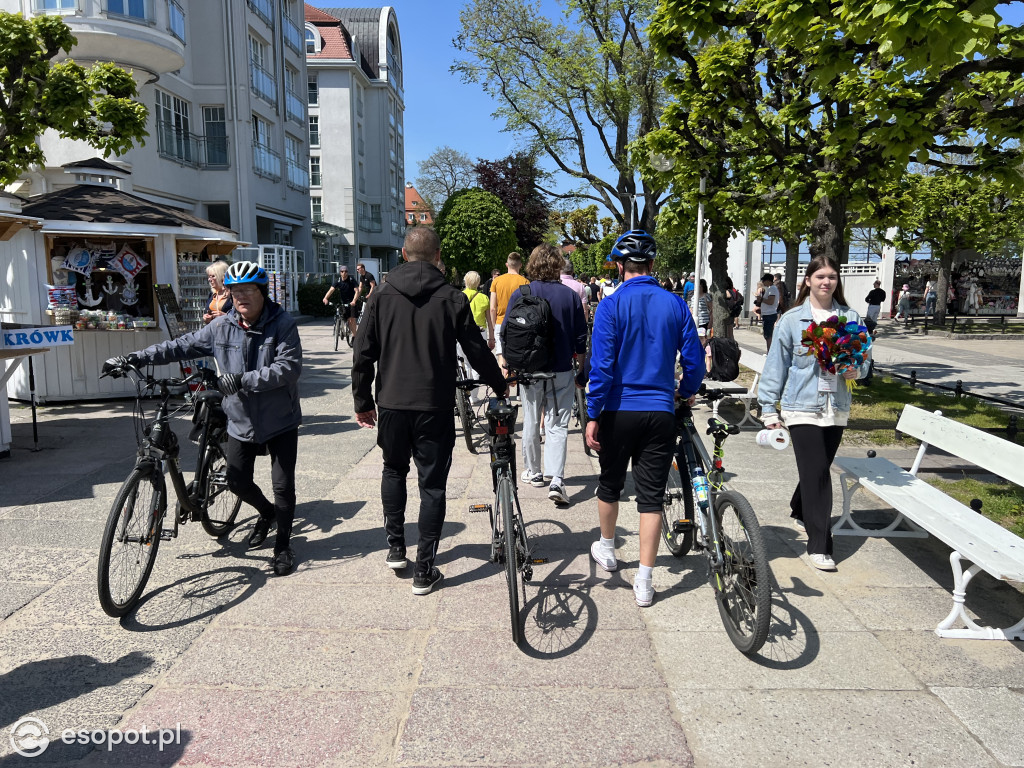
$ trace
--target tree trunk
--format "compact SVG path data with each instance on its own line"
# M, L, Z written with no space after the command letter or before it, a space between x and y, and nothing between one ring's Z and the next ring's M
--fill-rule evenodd
M840 264L845 263L846 250L844 246L846 229L846 213L847 199L843 196L831 198L824 194L819 201L818 214L811 227L811 239L809 245L812 258L823 256L829 257Z
M733 323L733 319L729 317L729 310L726 302L724 288L725 280L728 276L728 244L731 232L729 227L711 225L709 229L709 240L710 246L708 261L711 271L712 284L708 287L712 298L712 327L714 336L720 338L731 338L731 334L727 330L727 325Z
M951 271L953 256L953 251L945 251L940 256L938 274L936 280L936 307L934 315L934 321L938 324L944 324L947 313L949 309L947 300L950 281Z
M785 283L792 302L795 302L797 294L797 287L802 281L799 264L799 253L800 243L799 239L783 239L786 251L786 258Z

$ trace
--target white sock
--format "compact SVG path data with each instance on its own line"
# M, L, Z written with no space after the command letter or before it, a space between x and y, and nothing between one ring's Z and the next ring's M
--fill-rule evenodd
M639 567L637 575L637 581L651 581L652 579L653 566L645 566L641 564Z
M614 542L614 538L607 539L601 536L600 541L601 547L613 554L615 549Z

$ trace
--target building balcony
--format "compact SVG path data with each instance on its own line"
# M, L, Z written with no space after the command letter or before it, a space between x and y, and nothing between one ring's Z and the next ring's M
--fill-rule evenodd
M275 77L269 72L257 63L250 61L251 87L253 92L259 97L271 104L276 106L277 100L277 82Z
M305 105L301 98L294 91L288 90L285 98L286 106L287 118L293 120L301 125L306 123L306 114Z
M304 192L309 190L309 170L289 160L287 164L288 185L297 190Z
M185 65L184 15L180 5L172 0L107 0L89 5L99 6L99 12L89 16L84 15L86 4L81 0L32 0L32 12L38 14L60 14L78 40L68 57L80 62L101 61L113 61L122 67L141 73L160 75L181 69Z
M358 218L358 228L362 231L369 233L381 233L383 230L382 219L379 217L367 216L365 215Z
M276 181L281 180L281 155L262 144L257 143L253 145L253 152L254 172L258 175Z
M274 24L273 11L273 0L247 0L249 8L269 26L273 28Z
M162 121L157 121L156 129L158 153L161 157L186 166L209 170L224 170L230 167L227 137L206 137L180 131Z
M304 42L304 32L296 22L286 15L282 15L282 29L284 41L293 51L304 56L305 55Z

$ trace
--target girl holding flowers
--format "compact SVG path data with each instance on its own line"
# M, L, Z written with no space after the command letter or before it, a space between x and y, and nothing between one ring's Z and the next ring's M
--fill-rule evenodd
M799 480L790 502L791 516L808 534L807 550L811 563L820 570L835 571L831 530L832 488L830 468L838 449L850 414L852 381L868 374L870 338L857 312L849 308L843 294L838 263L820 255L809 262L794 305L778 322L758 389L758 398L765 427L772 430L784 425L789 429L796 459Z

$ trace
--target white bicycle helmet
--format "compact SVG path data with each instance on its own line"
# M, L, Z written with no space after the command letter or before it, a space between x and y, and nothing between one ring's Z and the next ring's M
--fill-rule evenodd
M266 271L256 263L248 261L241 261L233 263L229 266L225 274L224 283L225 286L245 284L254 284L260 286L268 286L269 280Z

